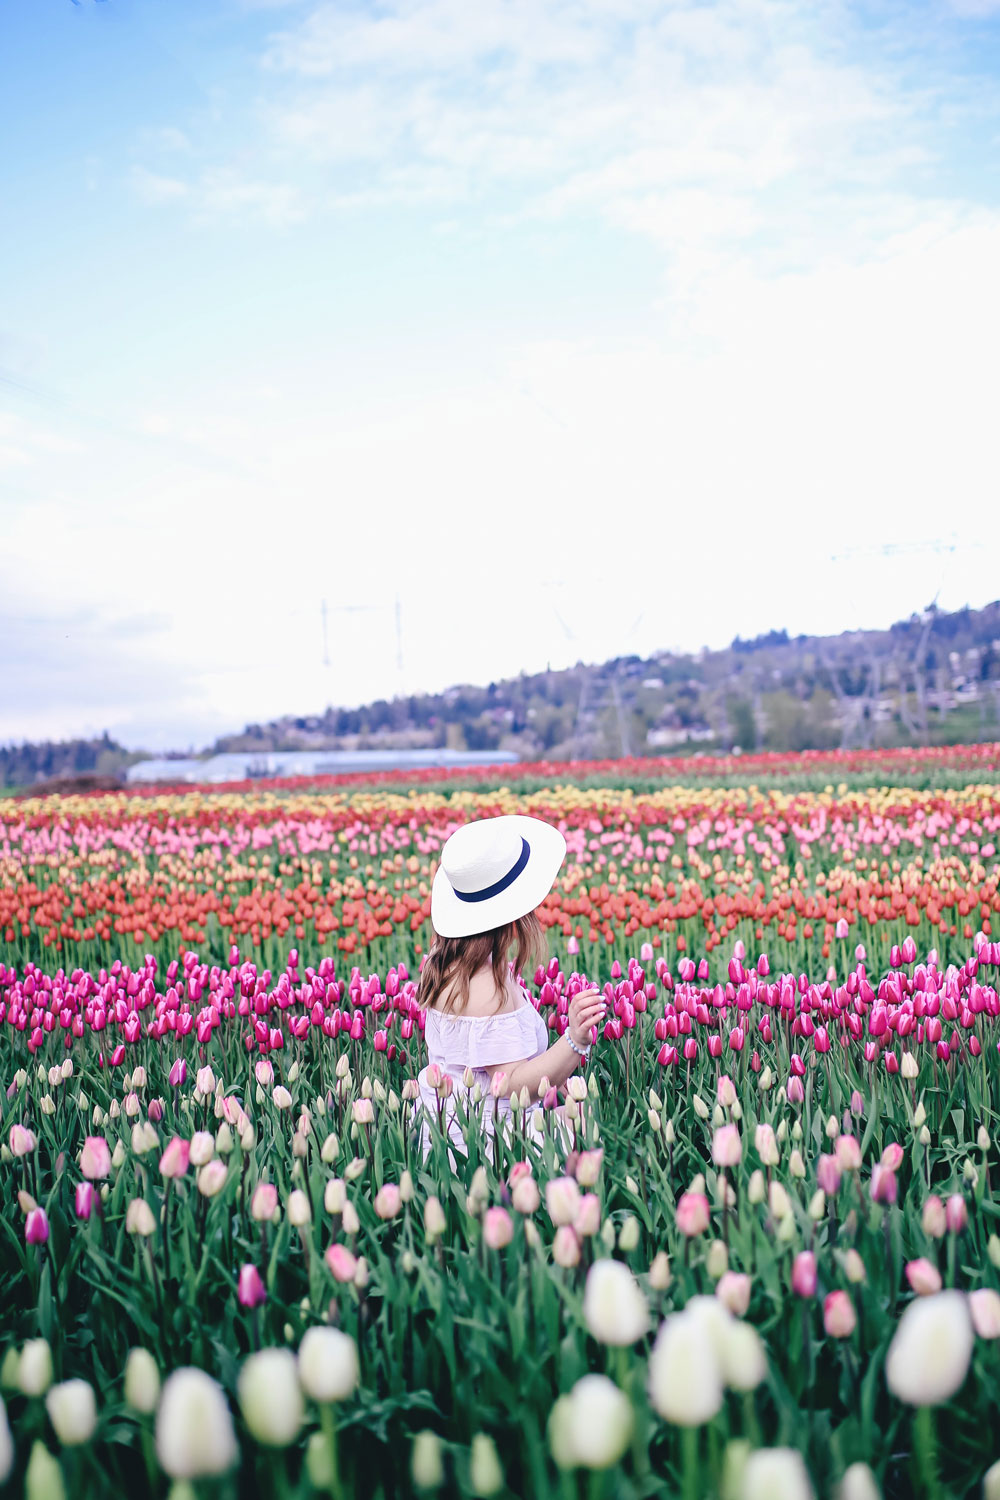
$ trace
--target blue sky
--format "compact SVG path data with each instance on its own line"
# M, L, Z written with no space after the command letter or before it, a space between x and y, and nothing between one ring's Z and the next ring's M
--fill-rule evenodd
M309 0L7 0L0 23L4 301L0 304L1 740L108 730L132 745L187 747L253 719L633 650L715 645L776 626L824 632L887 623L929 603L978 605L997 594L991 563L999 537L995 420L1000 319L1000 0L855 5L843 0L388 0L378 5ZM323 665L320 605L330 606L330 666ZM396 657L395 599L402 618L403 668Z

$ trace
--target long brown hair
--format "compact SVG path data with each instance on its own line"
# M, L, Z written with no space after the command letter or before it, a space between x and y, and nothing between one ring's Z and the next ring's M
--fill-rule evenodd
M437 1008L445 1012L462 1013L468 1004L471 978L486 965L491 966L499 1010L503 1008L511 950L514 949L514 975L522 973L526 965L539 962L546 951L540 919L532 912L496 929L462 938L448 938L437 936L420 974L417 1001L422 1008ZM443 994L447 1003L437 1005Z

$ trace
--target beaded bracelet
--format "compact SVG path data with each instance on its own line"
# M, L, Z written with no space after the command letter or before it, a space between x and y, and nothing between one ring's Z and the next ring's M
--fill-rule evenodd
M565 1037L571 1047L585 1062L589 1057L590 1046L582 1047L575 1042L567 1030Z

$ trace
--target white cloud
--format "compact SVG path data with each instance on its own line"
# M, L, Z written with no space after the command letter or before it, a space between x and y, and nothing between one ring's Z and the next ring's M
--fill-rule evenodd
M150 203L163 203L187 197L189 190L189 184L183 180L164 176L137 165L131 171L131 187L143 201Z

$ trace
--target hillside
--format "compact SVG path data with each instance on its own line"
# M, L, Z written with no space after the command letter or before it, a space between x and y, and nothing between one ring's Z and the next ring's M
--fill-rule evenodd
M511 749L526 758L564 759L724 748L792 750L974 741L997 736L1000 719L1000 601L980 609L947 613L933 608L884 630L849 632L834 637L790 636L783 630L694 655L629 656L477 686L460 684L444 692L377 701L356 709L330 708L321 716L287 717L217 740L214 751L447 746L479 750Z

